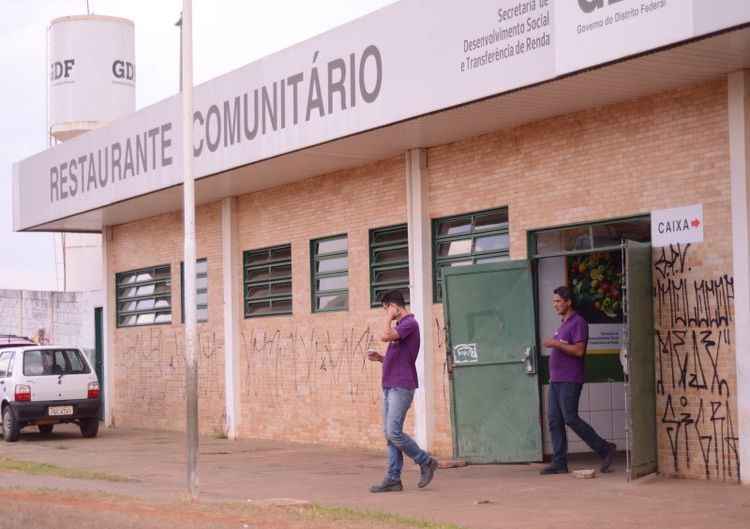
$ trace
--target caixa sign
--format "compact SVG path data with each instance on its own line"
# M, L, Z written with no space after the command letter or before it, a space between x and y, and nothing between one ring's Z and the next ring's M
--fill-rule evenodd
M134 81L135 71L134 64L130 62L122 60L115 60L112 65L112 72L115 78L119 80L128 81Z
M612 5L624 1L622 0L578 0L578 3L582 11L586 13L591 13L608 5Z
M50 66L50 81L57 81L61 79L66 79L70 78L73 69L75 64L75 59L64 59L66 60L52 62Z
M690 206L653 211L651 216L652 232L652 246L657 247L663 247L676 244L689 244L704 242L704 216L702 203Z

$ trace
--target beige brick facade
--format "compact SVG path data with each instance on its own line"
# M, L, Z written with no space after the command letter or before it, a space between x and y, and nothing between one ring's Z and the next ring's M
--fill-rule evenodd
M726 82L717 82L543 121L428 150L429 208L431 218L508 206L513 259L527 258L527 233L532 230L650 213L654 209L702 203L705 210L705 243L655 252L655 279L659 352L657 356L659 456L660 470L668 475L737 480L735 390L732 308L729 161ZM243 319L241 323L239 435L360 447L382 446L378 366L365 361L366 346L382 325L380 310L370 309L368 230L406 222L405 166L401 157L237 198L240 251L288 243L292 244L294 316ZM115 330L115 422L180 430L184 416L183 367L180 351L182 325ZM218 433L223 429L224 389L220 204L198 209L198 255L209 259L209 322L201 325L201 430ZM180 215L175 213L114 228L109 259L113 272L166 263L172 264L173 321L179 322L179 266L182 244ZM349 241L349 311L324 314L311 313L310 239L346 233ZM450 391L445 369L442 305L434 305L433 352L436 429L433 450L440 456L451 455ZM682 284L689 293L688 306L664 305ZM674 345L683 339L691 345ZM699 346L691 347L694 334Z
M113 413L115 423L135 427L181 430L185 422L183 334L180 300L180 265L183 253L182 214L168 214L113 228L109 254L110 264L113 274L150 266L169 264L171 268L172 324L125 328L116 328L112 320L111 325L114 330L113 380L114 384ZM203 433L222 433L224 428L224 381L223 308L221 252L220 204L199 208L197 215L197 256L208 260L209 278L209 322L198 324L200 355L199 387L200 427ZM109 300L114 315L114 300Z

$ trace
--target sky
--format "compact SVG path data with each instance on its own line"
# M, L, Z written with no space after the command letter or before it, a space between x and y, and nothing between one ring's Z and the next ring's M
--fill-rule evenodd
M55 290L56 284L54 235L50 234L14 233L12 227L11 175L12 164L47 148L46 86L47 78L46 51L46 33L49 22L56 17L87 13L86 0L0 0L0 164L0 256L0 289ZM194 84L199 84L390 4L396 0L193 0L194 68ZM173 95L179 90L179 29L174 26L180 15L182 0L89 0L90 13L124 17L134 21L137 77L136 88L136 108L140 109ZM90 263L96 268L102 263Z

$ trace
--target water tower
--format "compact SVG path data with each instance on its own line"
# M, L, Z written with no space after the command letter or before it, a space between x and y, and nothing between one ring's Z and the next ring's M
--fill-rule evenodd
M58 17L50 23L48 30L48 77L48 139L50 144L69 140L91 130L108 124L135 111L135 92L136 72L133 22L123 18L95 15ZM103 288L101 274L101 236L97 234L59 234L56 238L56 251L58 290L77 291L99 290Z

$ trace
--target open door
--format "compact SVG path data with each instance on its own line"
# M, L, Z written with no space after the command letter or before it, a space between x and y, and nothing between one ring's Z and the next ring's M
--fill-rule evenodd
M626 241L623 246L623 259L625 275L625 336L621 358L625 379L627 422L626 434L627 446L627 472L628 480L634 480L657 471L656 390L653 300L652 283L652 260L650 243L638 243Z
M471 463L507 463L541 461L542 457L539 393L536 365L536 339L531 269L527 261L448 268L443 271L443 296L446 326L449 370L451 378L454 455Z

